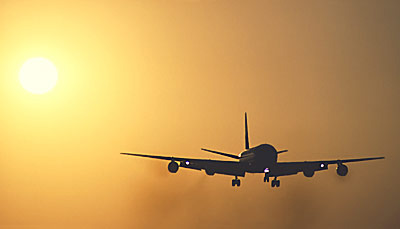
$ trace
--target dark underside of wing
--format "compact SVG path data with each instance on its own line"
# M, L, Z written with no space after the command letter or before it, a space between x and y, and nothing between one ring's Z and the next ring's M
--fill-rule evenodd
M327 170L328 169L328 165L332 164L336 164L340 165L340 164L356 162L368 161L373 160L384 159L384 157L373 157L369 158L363 158L353 159L337 160L315 161L293 162L280 162L276 164L276 166L270 169L270 176L283 176L296 174L300 172L311 172L316 171Z
M178 163L180 167L191 169L200 170L205 170L208 175L220 174L227 175L240 176L244 176L245 172L240 163L236 161L223 161L219 160L197 159L190 158L172 157L165 156L149 155L133 153L120 153L125 155L150 158L157 159L161 160L174 161Z
M197 170L205 170L208 175L220 174L238 176L245 176L246 170L240 162L236 161L227 161L204 159L183 158L179 157L171 157L165 156L151 155L132 153L120 153L122 154L131 156L151 158L155 159L171 161L177 162L180 167ZM332 164L336 164L340 165L346 163L358 162L371 160L384 159L384 157L372 157L368 158L349 159L341 160L309 161L299 162L279 162L269 169L269 176L283 176L292 175L296 174L300 172L312 172L324 170L328 170L328 165ZM264 167L259 172L264 172Z

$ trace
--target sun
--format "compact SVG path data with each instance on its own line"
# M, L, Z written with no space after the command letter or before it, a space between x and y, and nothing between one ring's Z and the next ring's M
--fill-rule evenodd
M22 66L19 72L19 79L21 84L23 88L30 92L34 94L43 94L49 91L54 88L57 82L58 78L58 73L56 68L54 64L49 60L45 58L40 57L36 57L27 60Z

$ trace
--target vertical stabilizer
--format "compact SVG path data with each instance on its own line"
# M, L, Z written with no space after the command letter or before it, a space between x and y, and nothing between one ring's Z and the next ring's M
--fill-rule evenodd
M245 149L249 149L249 141L248 130L247 117L247 113L245 113Z

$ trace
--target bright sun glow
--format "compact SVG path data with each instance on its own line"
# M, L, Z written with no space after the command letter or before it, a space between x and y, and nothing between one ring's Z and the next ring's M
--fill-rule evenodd
M51 90L56 85L58 77L58 73L56 67L52 62L47 59L39 57L35 57L37 58L32 58L26 61L21 68L19 74L19 78L20 82L24 89L32 93L37 94L43 94Z

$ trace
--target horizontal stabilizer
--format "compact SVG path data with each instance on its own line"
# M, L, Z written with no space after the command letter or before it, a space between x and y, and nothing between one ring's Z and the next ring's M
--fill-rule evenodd
M217 154L224 156L229 157L236 159L240 159L240 157L232 154L225 153L212 150L201 148L201 150Z
M284 152L288 152L288 150L280 150L282 151L277 151L277 154L284 153Z

